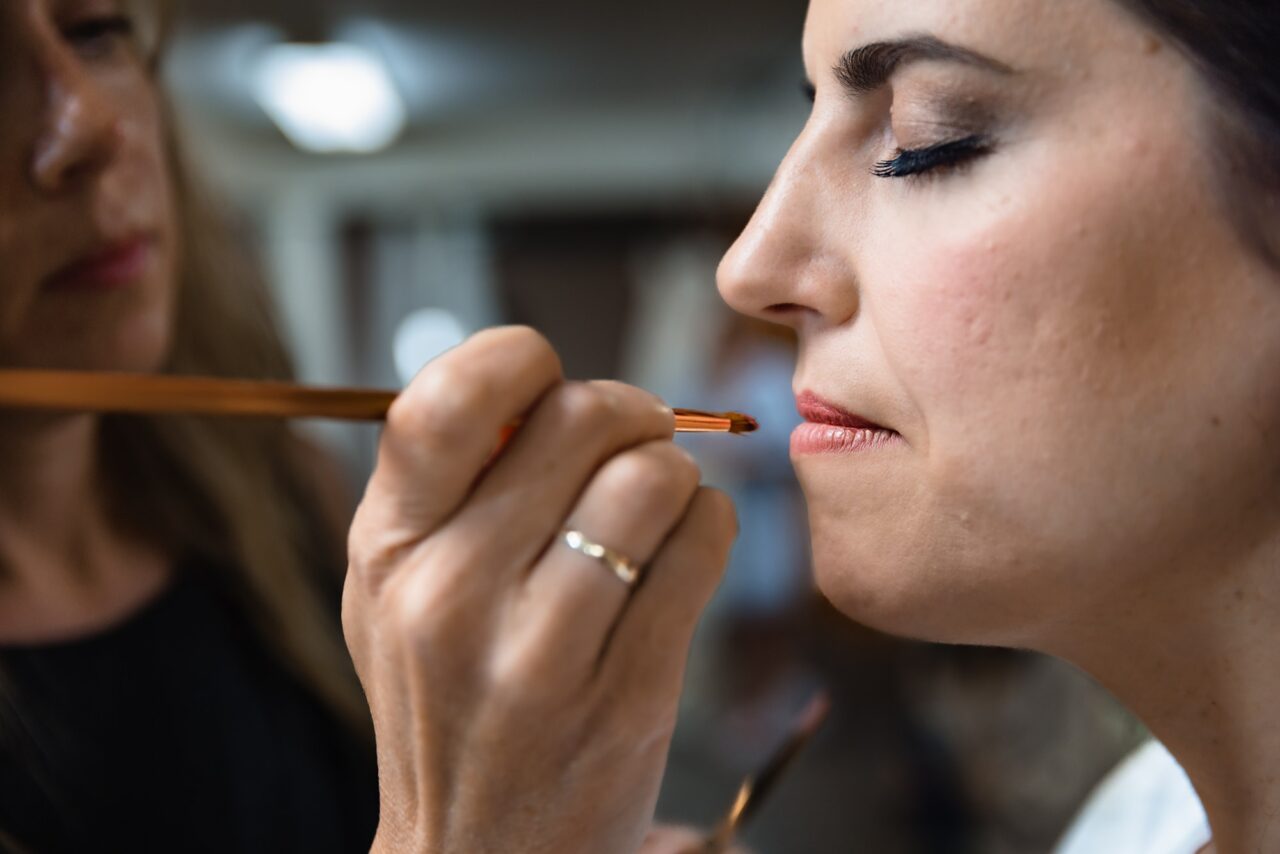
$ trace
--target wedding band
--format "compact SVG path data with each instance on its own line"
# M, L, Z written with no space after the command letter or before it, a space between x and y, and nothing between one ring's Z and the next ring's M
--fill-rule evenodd
M563 542L572 550L603 563L619 580L629 587L633 587L639 580L641 575L641 567L625 555L590 540L580 531L565 529L562 533Z

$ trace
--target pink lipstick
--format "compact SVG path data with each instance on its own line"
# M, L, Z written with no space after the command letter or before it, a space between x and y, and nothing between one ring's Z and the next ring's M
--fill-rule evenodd
M139 236L119 241L95 250L81 257L52 275L46 282L46 288L58 291L111 291L136 283L143 277L151 263L154 252L154 245L151 239Z
M791 443L792 454L797 456L848 453L870 450L902 442L900 434L824 400L811 392L804 392L797 396L797 410L806 421L793 432Z

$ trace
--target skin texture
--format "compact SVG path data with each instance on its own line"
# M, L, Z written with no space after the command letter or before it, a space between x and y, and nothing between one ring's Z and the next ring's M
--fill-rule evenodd
M0 131L0 323L0 365L154 371L164 359L172 332L177 244L170 182L165 159L159 103L143 65L122 37L67 39L68 28L118 13L121 4L102 0L24 1L6 3L0 17L0 116L40 118L8 121ZM144 276L135 285L108 293L68 293L50 288L48 278L65 265L105 245L142 234L154 240L153 257Z
M752 222L721 266L720 290L735 309L798 329L803 349L794 385L901 434L901 440L855 454L793 454L809 502L818 583L848 616L886 631L939 641L1026 647L1064 656L1090 671L1138 711L1186 765L1209 809L1220 851L1274 850L1280 843L1265 815L1276 801L1277 746L1268 715L1280 690L1266 656L1276 629L1277 417L1280 383L1280 278L1231 226L1209 129L1211 95L1178 50L1106 0L1053 5L1042 0L813 0L805 35L805 61L817 94L813 112ZM866 44L922 34L984 54L1006 71L939 59L905 63L882 85L851 93L832 70L845 52ZM955 166L905 178L876 177L875 164L909 151L977 134L991 141L987 152Z
M159 104L149 74L125 37L77 37L77 29L120 12L118 3L99 0L14 0L0 4L0 366L150 371L161 366L172 334L178 248ZM108 518L98 474L95 418L5 413L0 426L0 562L0 642L36 642L79 634L114 622L154 594L168 577L168 557L118 531ZM56 291L48 286L51 274L102 246L139 233L153 241L149 262L136 281L110 292Z

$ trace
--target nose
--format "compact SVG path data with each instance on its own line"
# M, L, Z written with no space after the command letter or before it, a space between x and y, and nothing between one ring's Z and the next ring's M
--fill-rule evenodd
M32 152L30 171L32 181L39 190L48 193L56 193L83 182L98 174L116 158L124 142L123 117L111 97L82 65L59 47L44 50L39 58L44 92L40 130Z
M859 294L848 257L854 239L849 227L856 222L856 211L851 208L852 199L839 200L835 186L824 174L822 130L811 123L787 154L749 224L722 261L717 277L721 297L736 311L768 321L799 328L818 320L835 326L851 320L858 311Z

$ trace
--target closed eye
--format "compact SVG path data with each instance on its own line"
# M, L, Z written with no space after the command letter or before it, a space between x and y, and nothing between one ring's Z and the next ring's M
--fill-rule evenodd
M893 158L876 163L872 171L873 175L883 178L904 178L957 167L976 159L990 152L993 146L990 140L979 134L965 138L946 142L924 148L900 150Z

